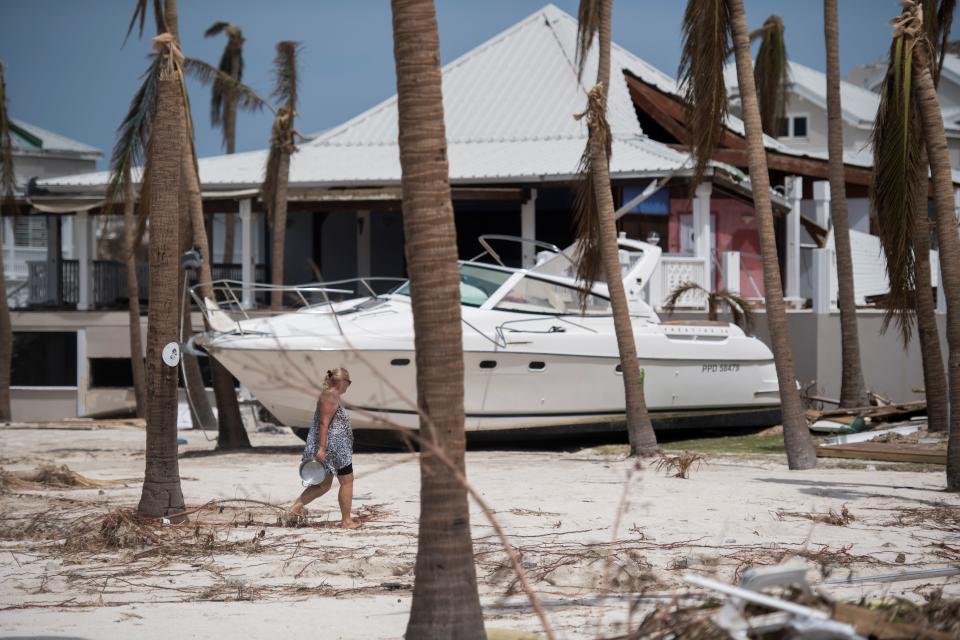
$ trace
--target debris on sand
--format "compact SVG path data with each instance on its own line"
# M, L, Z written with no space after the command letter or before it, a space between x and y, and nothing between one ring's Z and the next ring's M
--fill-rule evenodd
M0 468L0 492L7 492L18 489L57 488L97 488L117 484L117 481L108 481L98 480L84 476L72 470L66 465L57 465L49 463L43 463L31 471L10 471Z
M706 460L704 455L694 452L684 451L674 456L660 451L655 467L658 472L663 471L674 471L673 477L684 479L688 479L690 471L694 468L699 469Z
M821 513L793 512L781 510L776 512L777 518L782 521L787 518L801 518L809 520L813 522L837 526L846 526L857 519L851 514L846 505L842 505L840 512L831 509L826 513Z

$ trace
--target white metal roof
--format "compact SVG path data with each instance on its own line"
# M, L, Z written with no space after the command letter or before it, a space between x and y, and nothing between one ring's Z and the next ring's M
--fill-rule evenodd
M566 179L575 175L587 136L585 122L574 119L574 114L584 109L586 92L596 74L596 46L589 55L582 83L577 78L575 64L576 20L553 5L549 5L443 67L443 92L451 181L456 183L501 182L535 182ZM397 109L395 96L340 125L327 130L301 147L291 160L290 186L341 186L400 183L399 151L397 145ZM683 169L689 157L642 135L623 74L613 73L607 114L614 138L610 172L613 178L659 175ZM206 188L233 188L261 183L267 150L200 159L201 181ZM665 90L676 91L673 80L619 47L613 47L613 69L626 69ZM108 177L107 171L40 181L41 187L88 190L102 188Z
M43 154L65 154L88 156L94 159L102 155L101 151L96 148L15 118L10 118L12 124L40 140L40 144L18 134L15 128L11 133L12 143L15 153L24 155Z

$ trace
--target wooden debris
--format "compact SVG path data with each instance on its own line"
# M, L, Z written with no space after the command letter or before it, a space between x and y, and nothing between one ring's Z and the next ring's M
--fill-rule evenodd
M919 624L897 623L888 620L889 614L882 611L845 603L835 603L833 619L852 625L861 636L881 640L950 640L954 638L952 634L928 628Z
M77 418L52 421L24 422L15 422L0 424L0 429L16 430L37 429L88 431L124 427L146 428L146 419L138 418L108 419L89 419Z
M877 442L865 442L856 444L822 446L817 448L816 455L822 457L856 459L880 461L921 463L946 465L946 450L918 445Z

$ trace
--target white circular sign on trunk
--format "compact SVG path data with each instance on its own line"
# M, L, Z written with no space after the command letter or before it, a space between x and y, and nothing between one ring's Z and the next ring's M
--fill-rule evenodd
M175 342L170 342L162 349L162 358L165 364L171 367L177 366L180 362L181 352L179 343Z

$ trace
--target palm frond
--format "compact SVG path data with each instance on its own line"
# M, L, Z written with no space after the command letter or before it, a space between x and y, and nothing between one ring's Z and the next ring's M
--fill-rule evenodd
M681 59L678 75L683 95L687 120L691 133L692 150L695 161L694 174L691 184L691 191L701 182L708 163L720 140L728 112L726 89L723 76L723 64L729 50L730 18L729 6L726 0L698 0L687 2L683 23L683 35Z
M914 216L920 207L926 208L927 174L923 153L922 132L918 109L911 85L912 73L912 51L915 36L898 29L890 48L888 69L880 93L880 103L872 136L875 163L870 190L872 205L877 214L880 237L885 256L890 291L887 310L883 324L884 332L893 321L906 345L911 337L915 311L913 294L915 287L913 244Z
M748 335L752 333L754 318L754 314L752 306L745 298L726 289L722 289L714 294L717 300L723 302L730 312L733 319L734 324L741 327Z
M110 176L107 186L103 210L109 212L124 200L128 181L134 168L143 164L147 156L147 150L156 108L157 91L160 75L164 62L161 55L153 55L150 66L142 76L142 83L134 97L118 130L118 136L111 155L110 168ZM141 184L145 183L141 175Z
M667 311L668 315L672 315L682 297L689 293L701 293L705 295L709 295L708 291L700 285L692 281L685 281L672 291L670 295L667 297L662 306L663 310Z
M236 92L237 107L252 112L258 112L264 108L276 114L276 110L261 96L253 89L206 62L195 58L185 57L183 61L184 70L193 78L205 85L215 85L219 84L223 87Z
M789 82L789 67L784 36L784 26L782 20L778 15L768 17L760 31L761 42L757 55L754 72L763 131L769 135L776 136L779 123L785 118L786 93Z
M586 305L587 297L595 282L602 279L603 270L601 248L602 244L601 235L599 203L596 197L596 178L593 164L594 160L591 147L595 144L602 145L606 158L610 158L612 141L609 125L606 119L606 99L603 84L596 84L588 93L588 107L583 113L576 115L577 119L585 118L588 126L588 140L580 161L577 177L577 189L574 202L574 224L577 241L577 278L581 283L580 298L581 305Z
M149 0L136 0L135 9L128 27L123 43L125 45L138 21L139 21L139 30L138 37L142 38L144 29L145 21L148 9ZM161 0L153 0L152 4L157 32L160 33L167 31L163 8Z
M14 169L13 150L11 131L11 125L7 109L5 78L5 66L0 61L0 209L7 209L12 213L16 213L15 191L16 185Z
M225 30L231 24L224 21L218 21L209 27L204 33L204 37L208 38L217 36Z
M294 113L296 112L299 84L297 68L297 56L302 47L299 42L283 41L276 44L276 55L274 60L275 80L275 87L272 94L282 105L287 107Z
M576 56L576 60L578 75L578 80L582 79L586 58L600 27L602 4L603 0L580 0L578 12L578 26Z

